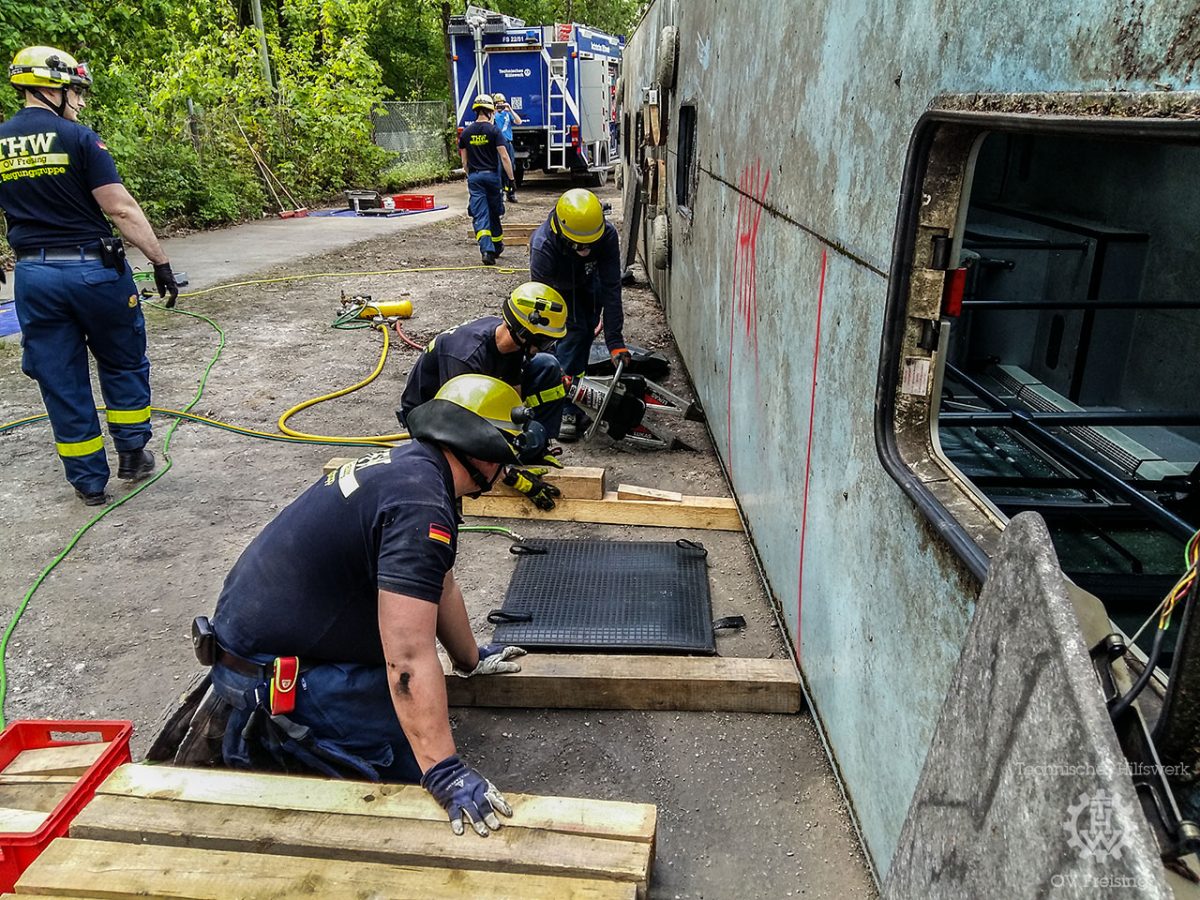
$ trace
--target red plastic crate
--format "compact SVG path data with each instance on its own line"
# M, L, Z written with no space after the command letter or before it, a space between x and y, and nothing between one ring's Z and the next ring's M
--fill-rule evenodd
M0 833L0 891L10 892L21 874L52 840L66 835L73 819L94 795L99 785L120 765L131 761L129 744L133 729L131 721L25 720L10 723L0 735L0 773L23 751L88 743L109 742L109 746L95 762L84 772L39 828L32 832Z
M427 194L398 194L392 195L392 199L395 204L395 209L410 210L426 210L433 209L434 205L434 196Z

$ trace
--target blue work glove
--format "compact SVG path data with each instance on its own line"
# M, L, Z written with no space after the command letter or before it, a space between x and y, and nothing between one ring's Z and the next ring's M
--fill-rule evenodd
M457 755L452 755L434 765L422 776L421 784L447 812L452 829L456 835L462 835L465 830L463 819L468 819L478 836L485 837L502 826L496 812L512 818L512 809L494 785L460 760Z
M519 647L494 643L479 646L479 662L473 670L465 671L455 667L454 672L461 677L471 677L477 675L502 674L519 672L521 668L520 664L509 660L526 654L525 650Z

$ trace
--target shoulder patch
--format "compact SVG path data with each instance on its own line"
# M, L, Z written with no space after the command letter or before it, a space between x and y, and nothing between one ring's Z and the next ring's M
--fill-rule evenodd
M447 545L451 544L451 533L446 527L432 522L429 526L428 537L432 540L440 542Z

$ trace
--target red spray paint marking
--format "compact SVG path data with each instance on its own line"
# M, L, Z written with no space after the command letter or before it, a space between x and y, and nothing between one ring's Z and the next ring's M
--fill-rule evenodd
M795 646L796 660L799 664L802 639L801 622L803 595L805 544L813 436L821 330L821 318L826 274L827 250L822 248L817 304L812 370L812 378L803 492L802 513L800 532L797 610L797 624Z
M756 262L758 230L770 176L769 169L763 174L761 162L757 160L753 166L746 166L739 179L739 197L737 227L734 250L733 283L730 322L727 399L727 446L729 450L729 470L733 470L732 413L733 352L736 323L741 322L743 333L753 350L756 382L758 377Z

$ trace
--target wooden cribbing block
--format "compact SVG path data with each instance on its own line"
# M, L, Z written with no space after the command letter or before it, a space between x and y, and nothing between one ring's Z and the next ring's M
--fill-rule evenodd
M683 496L681 502L630 500L619 499L616 492L607 492L602 500L558 499L553 510L542 511L525 498L495 495L484 495L476 499L463 497L463 512L467 515L503 518L536 519L630 525L733 531L743 531L735 502L731 498Z
M327 475L336 470L346 463L354 462L359 457L333 457L326 462L323 467L323 474Z
M564 499L580 499L601 500L605 495L605 469L601 467L565 467L561 469L550 469L542 478L559 488ZM495 496L523 497L517 490L498 481L493 489Z
M669 491L624 484L619 484L617 492L617 498L623 500L638 500L682 503L683 495L679 492Z
M0 833L19 833L36 831L44 823L50 814L46 811L38 811L22 809L6 808L0 807Z
M65 745L21 751L3 771L3 775L81 775L96 761L110 744L106 742Z
M289 810L174 800L156 800L105 794L95 797L71 824L70 836L83 839L248 852L264 848L288 856L383 863L394 865L544 875L627 882L636 885L643 896L649 875L651 847L647 844L522 828L502 828L485 839L466 841L453 834L444 816L438 821Z
M800 681L791 660L707 657L588 654L531 654L520 659L522 669L518 673L467 679L447 673L446 684L451 706L699 711L731 711L777 713L797 713L801 707Z
M74 780L64 783L0 784L0 807L43 812L50 812L64 799L74 785ZM0 827L0 831L6 830Z
M58 896L143 897L181 897L210 900L304 897L325 898L370 897L376 900L461 900L477 897L547 900L574 898L581 900L631 900L637 895L634 883L513 874L500 868L484 871L390 865L334 859L171 846L126 844L66 838L54 841L23 874L15 887L19 895L39 893ZM274 837L288 835L278 834L264 844L275 849Z
M445 812L426 790L416 785L394 785L223 770L193 769L127 764L118 768L98 789L98 794L153 799L182 800L217 804L388 818L415 819L445 824ZM527 828L651 844L655 838L656 808L651 804L537 796L504 792L515 813L512 819L504 819L505 830Z

